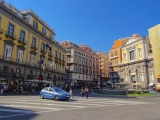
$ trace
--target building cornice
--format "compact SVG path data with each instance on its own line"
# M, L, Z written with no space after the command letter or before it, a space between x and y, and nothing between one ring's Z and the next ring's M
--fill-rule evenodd
M36 29L30 24L22 18L20 17L15 13L11 10L5 6L3 2L0 2L0 9L2 9L7 12L7 13L11 15L21 22L21 23L25 25L34 31L34 32L39 34L44 37L47 41L48 42L52 43L53 44L65 52L66 52L65 48L64 48L59 45L54 41L49 40L49 38L44 35L38 30Z

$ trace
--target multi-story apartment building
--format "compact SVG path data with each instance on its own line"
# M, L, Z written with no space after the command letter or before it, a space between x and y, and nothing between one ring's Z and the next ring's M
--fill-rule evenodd
M42 74L43 76L44 81L48 79L50 81L45 81L48 82L64 82L65 78L65 58L66 50L59 44L55 41L54 36L55 38L55 33L53 29L49 26L37 15L31 10L18 11L17 9L10 4L5 3L7 2L1 1L0 4L0 60L0 76L8 80L7 82L9 83L18 82L22 84L23 83L34 79L37 80L39 75ZM45 65L45 69L43 72L41 68L41 64L42 59L44 59L43 64Z
M108 53L97 51L99 52L95 52L100 56L100 75L101 85L106 85L106 83L109 79L109 58Z
M131 88L137 87L146 88L149 86L153 86L155 82L154 71L153 58L152 54L152 50L150 42L149 37L141 37L138 35L134 35L132 36L127 38L127 39L123 44L121 48L122 52L122 61L119 65L118 74L120 77L121 83L125 84L129 84Z
M73 43L68 41L65 41L61 43L67 50L68 52L67 51L66 70L66 81L67 83L71 83L71 85L77 85L77 86L88 83L99 84L100 84L100 72L99 61L100 57L89 47L85 45L83 45L79 46Z
M151 42L153 51L153 55L154 61L153 59L154 63L154 71L156 80L157 86L160 86L160 24L157 25L153 27L148 30L149 31L149 35Z
M121 63L122 59L121 50L121 48L123 41L122 39L118 39L120 40L116 40L114 43L114 44L109 52L109 68L110 80L115 83L116 82L118 82L120 77L119 78L118 71L118 64Z

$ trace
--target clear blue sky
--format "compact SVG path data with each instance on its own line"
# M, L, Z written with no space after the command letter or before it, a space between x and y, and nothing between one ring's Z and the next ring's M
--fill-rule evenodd
M143 36L148 36L148 29L153 26L160 23L160 0L5 0L6 2L11 3L20 10L31 9L37 14L49 25L55 30L56 34L56 40L59 41L68 40L73 42L79 45L81 44L85 44L91 47L96 51L102 51L106 52L109 51L115 40L125 37L129 36L135 33L138 33Z

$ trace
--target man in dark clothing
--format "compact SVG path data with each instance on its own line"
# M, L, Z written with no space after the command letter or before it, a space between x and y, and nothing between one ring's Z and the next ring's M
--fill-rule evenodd
M70 90L69 85L67 84L64 90L67 92L71 91Z

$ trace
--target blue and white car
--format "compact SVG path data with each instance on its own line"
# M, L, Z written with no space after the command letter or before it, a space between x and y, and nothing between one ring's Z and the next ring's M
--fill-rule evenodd
M58 87L46 87L42 89L40 93L40 98L45 99L43 98L47 98L57 100L67 100L71 97L70 96L69 92L67 92L62 89Z

